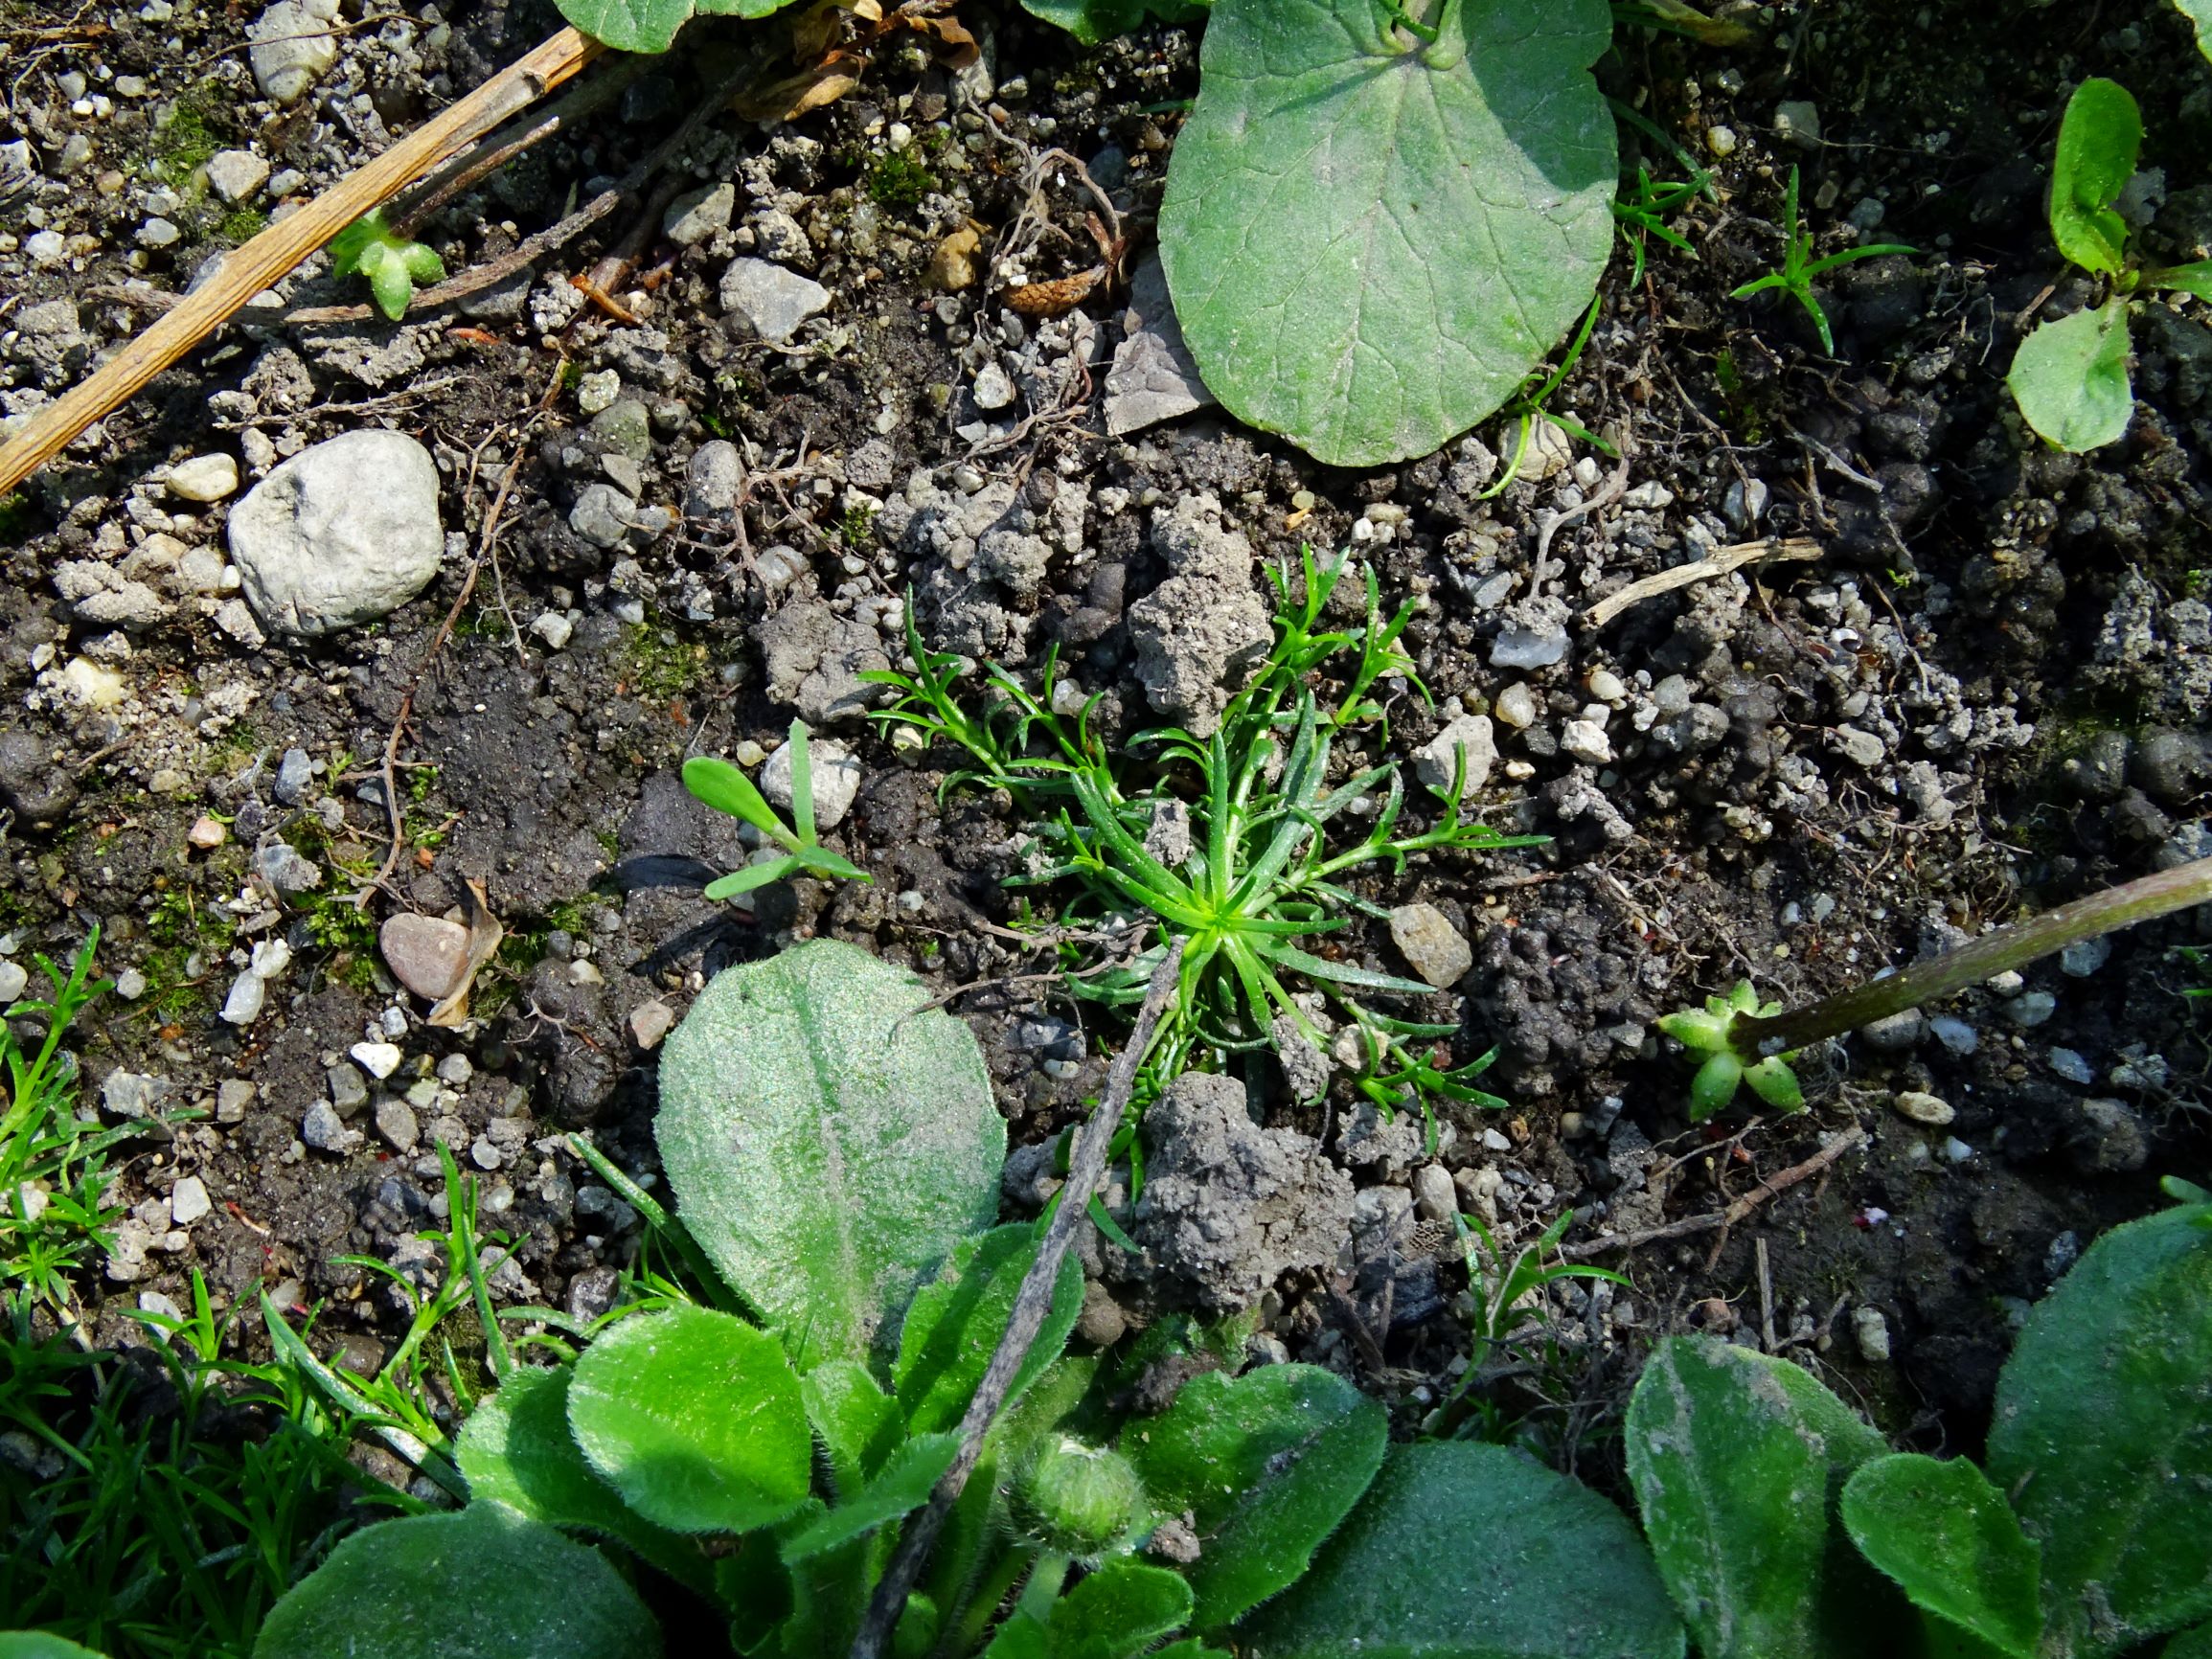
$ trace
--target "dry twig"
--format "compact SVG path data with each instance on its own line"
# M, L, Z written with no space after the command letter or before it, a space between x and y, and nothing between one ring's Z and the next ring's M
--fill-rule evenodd
M1803 537L1763 539L1718 548L1701 559L1639 579L1585 610L1583 621L1591 627L1603 627L1630 608L1647 599L1704 580L1726 575L1745 566L1773 560L1807 562L1820 559L1824 551L1819 542Z
M1565 1247L1561 1253L1568 1261L1585 1261L1618 1250L1632 1250L1650 1243L1695 1236L1716 1230L1726 1232L1774 1196L1813 1175L1825 1171L1848 1152L1866 1144L1868 1137L1864 1127L1853 1126L1810 1158L1767 1179L1723 1210L1688 1217L1633 1233L1610 1235Z

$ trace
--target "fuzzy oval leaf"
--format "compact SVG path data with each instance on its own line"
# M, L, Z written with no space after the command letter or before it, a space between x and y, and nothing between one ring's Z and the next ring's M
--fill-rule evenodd
M488 1501L449 1513L410 1516L370 1526L342 1540L324 1564L275 1602L253 1648L254 1659L652 1659L663 1651L658 1627L635 1594L598 1551L573 1542L553 1528Z
M639 1515L672 1531L737 1533L770 1524L794 1511L808 1495L813 1443L797 1380L777 1340L727 1314L694 1306L631 1316L602 1336L579 1359L569 1389L570 1428L590 1464Z
M2076 265L2099 275L2118 276L2124 269L2127 223L2111 206L2135 171L2143 132L2139 109L2132 94L2112 80L2090 77L2075 90L2064 112L2054 159L2049 217L2053 236L2062 254Z
M694 11L693 0L555 0L561 16L581 32L615 51L654 55L666 51Z
M1123 1434L1118 1446L1137 1469L1154 1511L1169 1514L1191 1512L1202 1547L1199 1558L1184 1569L1197 1600L1193 1623L1200 1629L1217 1629L1296 1580L1373 1480L1387 1447L1388 1422L1385 1409L1332 1372L1306 1364L1266 1366L1236 1379L1217 1371L1191 1379L1166 1413Z
M616 1538L678 1580L702 1591L712 1579L709 1565L692 1541L649 1523L628 1510L618 1493L593 1471L569 1427L568 1396L573 1367L554 1369L516 1368L493 1396L479 1402L456 1439L456 1461L475 1500L496 1501L531 1518L558 1526L579 1528Z
M847 1501L841 1502L782 1539L781 1552L785 1563L794 1565L832 1551L925 1505L934 1487L957 1456L962 1442L956 1434L916 1436L900 1446L877 1480Z
M1203 36L1201 93L1174 150L1160 225L1161 253L1181 329L1208 386L1240 420L1287 436L1332 466L1376 466L1428 453L1504 405L1588 305L1610 251L1618 148L1613 120L1589 70L1611 39L1606 0L1494 0L1455 8L1457 34L1425 50L1388 34L1376 0L1219 0Z
M1944 1462L1913 1453L1877 1458L1855 1471L1843 1489L1840 1510L1845 1525L1866 1559L1898 1583L1916 1605L1950 1621L2017 1659L2033 1659L2041 1627L2039 1553L2001 1494L1973 1464L1962 1458Z
M1632 1394L1627 1420L1627 1464L1658 1569L1706 1659L1791 1659L1854 1651L1872 1640L1864 1573L1830 1519L1835 1498L1849 1472L1887 1450L1881 1437L1801 1368L1716 1340L1673 1338L1654 1349Z
M656 1136L684 1223L733 1285L770 1319L796 1356L864 1359L953 1246L995 1220L1006 1137L978 1045L966 1024L940 1011L922 1011L930 998L915 977L842 942L815 941L717 976L663 1046Z
M2046 1648L2082 1659L2110 1653L2212 1615L2212 1233L2200 1224L2212 1209L2180 1206L2115 1228L2099 1239L2032 1313L1999 1379L1986 1464L1992 1480L2014 1498L2023 1527L2042 1549Z
M1051 1659L1132 1659L1187 1623L1192 1614L1193 1593L1182 1576L1171 1570L1126 1560L1115 1560L1091 1573L1055 1602L1048 1619L1046 1648Z
M904 1322L893 1382L911 1433L929 1433L957 1426L1004 1333L1021 1282L1034 1259L1035 1228L1014 1222L959 1245L938 1277L916 1295ZM1049 1310L1008 1395L1015 1401L1060 1355L1081 1313L1083 1290L1082 1267L1073 1252L1063 1259Z
M1634 1526L1600 1495L1501 1446L1467 1443L1431 1443L1395 1446L1369 1490L1299 1583L1245 1620L1240 1650L1254 1659L1336 1659L1351 1653L1386 1654L1396 1659L1677 1659L1684 1651L1684 1634Z
M2207 1624L2174 1637L2163 1650L2162 1659L2212 1659L2212 1624Z
M826 1453L838 1496L858 1492L897 1447L903 1434L899 1408L863 1364L849 1360L831 1360L813 1368L800 1382L808 1417Z
M2063 450L2085 453L2124 438L2134 407L2128 365L2130 344L2126 301L2116 295L2102 307L2039 325L2019 346L2007 381L2023 418L2040 436Z

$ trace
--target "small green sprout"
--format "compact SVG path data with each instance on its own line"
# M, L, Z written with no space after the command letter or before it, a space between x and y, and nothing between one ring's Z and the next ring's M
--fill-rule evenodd
M358 273L367 279L376 304L390 321L403 318L418 284L428 284L443 281L446 272L437 253L423 243L407 240L390 229L381 211L376 209L347 227L330 243L333 274L339 276Z
M1780 1002L1760 1003L1749 981L1739 982L1727 998L1708 997L1704 1011L1684 1011L1660 1017L1659 1028L1694 1053L1706 1056L1691 1084L1691 1121L1699 1122L1729 1106L1742 1084L1747 1082L1761 1100L1780 1110L1796 1112L1805 1106L1801 1087L1788 1062L1795 1053L1774 1055L1747 1063L1731 1045L1731 1025L1738 1014L1768 1018L1782 1013Z
M1767 290L1781 288L1793 296L1810 315L1817 330L1825 353L1833 357L1835 348L1831 325L1813 288L1813 280L1830 270L1852 261L1881 256L1914 253L1918 250L1907 244L1879 243L1862 245L1815 260L1812 258L1813 239L1799 214L1799 170L1792 166L1787 185L1784 211L1785 260L1783 267L1735 288L1729 297L1741 300Z
M729 762L713 757L695 757L685 762L681 775L687 790L706 806L749 824L785 849L787 855L726 875L707 886L704 897L716 900L733 898L801 873L869 883L873 878L847 859L818 845L807 729L803 722L793 721L789 734L794 828L786 825L750 779Z

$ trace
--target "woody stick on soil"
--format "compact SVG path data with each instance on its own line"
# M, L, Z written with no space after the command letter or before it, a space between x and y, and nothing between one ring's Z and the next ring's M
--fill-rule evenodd
M356 170L312 203L278 221L224 259L209 280L130 342L90 377L37 414L0 451L0 495L11 490L88 427L122 405L259 294L352 222L376 209L406 185L578 73L604 50L576 29L566 28Z
M1141 1064L1177 984L1185 942L1175 939L1152 976L1133 1032L1113 1063L1104 1099L1074 1138L1067 1179L1015 1301L1007 1329L960 1424L961 1451L933 1489L929 1503L908 1525L872 1598L851 1651L851 1659L880 1659L945 1521L980 1456L982 1445L1042 1324L1074 1233L1106 1167L1110 1145L1120 1127Z

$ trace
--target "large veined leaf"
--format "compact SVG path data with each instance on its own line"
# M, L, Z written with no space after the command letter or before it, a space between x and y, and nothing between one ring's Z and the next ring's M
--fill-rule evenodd
M1138 1471L1153 1508L1168 1515L1191 1512L1201 1546L1200 1557L1185 1569L1197 1600L1193 1624L1202 1629L1218 1628L1294 1581L1369 1486L1384 1456L1388 1435L1387 1412L1345 1380L1317 1366L1288 1364L1261 1368L1236 1379L1217 1371L1193 1379L1180 1390L1170 1411L1123 1434L1119 1447Z
M712 1578L708 1563L694 1542L648 1523L628 1510L615 1490L592 1470L569 1427L568 1399L572 1367L554 1369L518 1368L470 1414L456 1440L456 1461L475 1501L496 1501L531 1518L559 1526L584 1529L618 1539L680 1581L703 1589Z
M1183 334L1210 389L1243 420L1285 435L1333 466L1376 466L1429 452L1504 405L1588 305L1610 250L1618 148L1613 119L1589 71L1611 38L1611 12L1604 0L1414 0L1442 25L1432 45L1390 26L1376 0L1218 0L1203 37L1201 93L1174 150L1160 222L1161 254Z
M767 1525L794 1511L808 1495L813 1443L796 1377L776 1339L725 1313L680 1305L626 1320L596 1340L578 1362L568 1392L569 1426L591 1465L640 1516L673 1531L735 1533Z
M977 1043L964 1023L941 1011L924 1011L930 998L915 977L842 942L815 941L717 976L664 1045L656 1135L683 1221L734 1286L767 1316L803 1365L826 1358L865 1359L954 1245L994 1221L1006 1136Z
M663 1651L658 1628L637 1597L602 1555L496 1503L481 1502L456 1512L405 1517L370 1526L341 1541L324 1564L275 1602L255 1644L254 1659L652 1659Z
M1023 7L1033 14L1067 30L1087 46L1137 28L1149 14L1173 22L1186 22L1203 14L1203 4L1184 4L1177 0L1022 0Z
M2061 449L2080 453L2117 442L2125 435L2134 408L2128 361L2130 347L2127 301L2116 294L2101 307L2080 310L2057 321L2040 324L2019 346L2007 381L2024 419L2041 437Z
M1881 1437L1806 1372L1790 1363L1714 1340L1674 1338L1657 1345L1638 1380L1627 1417L1627 1463L1658 1569L1706 1659L1787 1659L1898 1649L1895 1628L1902 1606L1865 1568L1832 1519L1835 1502L1849 1472L1887 1450Z
M1947 1619L2014 1659L2033 1659L2041 1630L2039 1553L2001 1494L1973 1464L1963 1459L1943 1462L1914 1453L1876 1458L1854 1473L1843 1489L1840 1513L1854 1540L1870 1562L1897 1581L1917 1606Z
M959 1245L938 1278L917 1294L906 1316L893 1383L911 1432L927 1433L957 1427L1003 1335L1020 1284L1034 1258L1035 1227L1015 1222ZM1017 1398L1059 1356L1081 1313L1083 1291L1082 1266L1072 1252L1064 1258L1046 1317L1009 1392L1009 1401Z
M1680 1659L1685 1637L1635 1527L1602 1496L1503 1447L1471 1443L1430 1443L1394 1447L1370 1489L1298 1584L1247 1617L1238 1649L1251 1659L1340 1659L1353 1654L1389 1655L1391 1659Z
M555 0L564 19L587 35L617 51L645 54L665 53L685 22L694 14L722 14L752 18L767 17L791 0Z
M2046 1653L2068 1659L2093 1659L2212 1615L2212 1205L2181 1206L2113 1229L2096 1241L2031 1315L1999 1379L1988 1449L1987 1469L2042 1550Z

